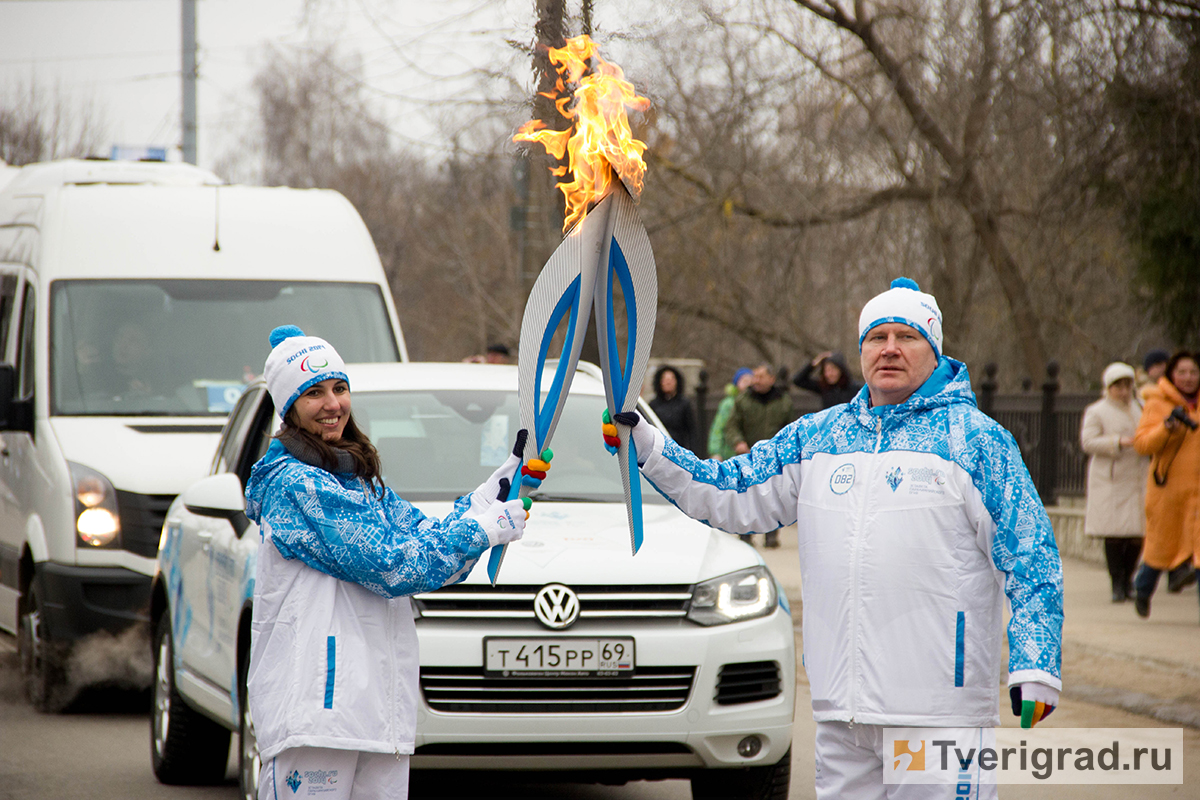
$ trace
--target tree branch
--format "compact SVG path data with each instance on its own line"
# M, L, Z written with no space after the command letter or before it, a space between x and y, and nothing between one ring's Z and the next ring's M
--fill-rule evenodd
M843 223L858 219L894 202L928 202L946 190L948 185L926 186L908 184L888 187L862 196L839 208L821 209L806 215L789 215L773 213L740 200L722 195L702 178L663 157L648 151L647 158L666 171L679 177L698 189L726 213L735 213L755 220L771 227L790 229L799 229Z

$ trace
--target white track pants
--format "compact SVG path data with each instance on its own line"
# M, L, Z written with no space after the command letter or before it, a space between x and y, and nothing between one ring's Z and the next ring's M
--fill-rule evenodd
M816 725L815 746L815 787L818 800L966 800L996 800L997 785L980 782L978 764L973 765L969 779L956 784L883 784L884 762L893 755L884 751L884 726L819 721ZM992 729L980 729L989 733Z
M260 776L258 800L299 800L313 798L324 800L408 800L410 756L318 748L289 748L263 764Z

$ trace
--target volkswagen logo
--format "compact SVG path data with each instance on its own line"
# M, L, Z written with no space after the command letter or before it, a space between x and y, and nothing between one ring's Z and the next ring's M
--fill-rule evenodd
M534 605L535 615L540 622L551 629L564 629L570 626L578 619L580 608L578 597L571 589L560 584L550 584L543 587L535 596Z

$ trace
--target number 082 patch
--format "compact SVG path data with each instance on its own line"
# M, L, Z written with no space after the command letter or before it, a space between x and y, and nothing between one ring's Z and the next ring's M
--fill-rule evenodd
M853 464L847 463L838 467L832 474L830 480L830 489L834 494L841 495L846 493L853 487L855 480L855 469Z

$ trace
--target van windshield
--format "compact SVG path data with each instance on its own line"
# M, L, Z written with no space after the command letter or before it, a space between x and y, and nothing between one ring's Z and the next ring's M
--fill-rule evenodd
M269 350L268 333L279 324L296 324L308 334L328 339L347 362L395 362L399 353L379 285L352 283L217 280L70 280L51 283L50 330L51 413L59 415L227 415L245 385L259 374Z

